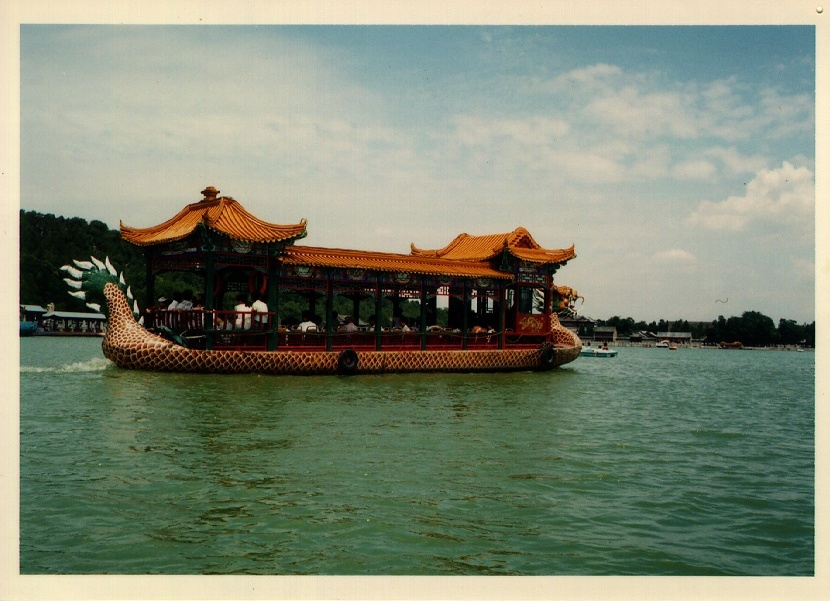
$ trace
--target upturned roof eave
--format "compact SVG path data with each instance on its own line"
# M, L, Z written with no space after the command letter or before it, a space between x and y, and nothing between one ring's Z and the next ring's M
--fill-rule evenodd
M410 246L412 256L425 257L467 262L478 262L489 261L506 252L518 259L539 264L560 264L575 257L573 244L569 249L545 249L536 242L526 228L520 226L509 233L474 236L464 233L457 236L447 245L440 249L427 250L416 247L413 242ZM523 241L528 246L519 246Z
M194 234L199 225L203 224L212 231L234 240L263 243L287 242L303 238L306 233L306 220L302 219L299 223L289 225L273 224L259 219L252 215L231 197L222 197L217 199L190 203L170 219L158 225L146 228L135 228L120 222L120 227L122 239L137 246L144 247L166 244L182 240ZM285 229L285 235L251 235L229 226L237 221L249 227L260 228L264 230Z
M564 264L576 257L574 243L570 247L563 249L545 249L541 248L535 249L525 249L510 247L504 247L509 254L522 261L539 264L550 264L559 265ZM542 254L538 259L532 256L523 255L522 250L531 250L531 254ZM564 256L552 256L557 254L561 254Z
M283 259L286 264L298 264L345 269L359 268L368 270L395 273L413 273L421 275L441 275L470 278L485 277L493 279L512 279L513 274L496 270L492 265L401 254L301 246L293 246L286 249Z

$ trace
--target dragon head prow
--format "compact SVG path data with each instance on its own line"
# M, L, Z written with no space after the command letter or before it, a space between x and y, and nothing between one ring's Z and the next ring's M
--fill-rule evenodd
M63 279L72 290L68 293L74 297L87 301L86 306L109 317L109 311L104 292L104 288L107 283L113 283L120 289L131 304L133 315L138 319L140 315L138 304L124 278L123 272L119 274L112 265L108 256L103 263L91 255L91 261L85 261L73 260L74 266L67 264L60 268L70 276Z

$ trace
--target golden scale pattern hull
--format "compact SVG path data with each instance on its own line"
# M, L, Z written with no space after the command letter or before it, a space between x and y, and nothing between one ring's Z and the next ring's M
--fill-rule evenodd
M188 349L150 332L137 323L121 290L115 284L109 283L104 288L109 310L109 323L102 347L104 355L120 367L128 369L188 373L214 373L231 374L254 373L282 375L365 374L419 372L513 371L551 369L575 360L581 349L580 340L564 328L555 331L555 344L549 343L533 349L468 350L332 352L322 351L213 351ZM344 367L344 353L350 353L349 360Z

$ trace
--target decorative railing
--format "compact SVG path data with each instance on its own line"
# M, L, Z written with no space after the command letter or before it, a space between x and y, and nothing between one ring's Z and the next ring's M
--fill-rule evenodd
M150 328L166 327L176 332L203 331L212 331L216 330L240 332L250 331L259 332L270 330L275 315L272 311L267 313L251 311L241 312L233 311L196 309L192 310L175 310L151 311L145 317L145 327Z
M273 326L276 316L274 312L198 310L169 310L149 312L145 316L145 327L161 332L172 331L179 335L187 342L197 348L205 348L209 336L213 349L234 349L265 350L269 345L269 335L275 336L276 348L304 350L341 350L349 348L360 350L454 350L495 349L500 348L500 339L503 348L517 348L538 346L546 336L508 330L502 333L492 332L464 333L458 330L434 329L429 332L385 330L378 333L373 329L362 329L351 332L302 331Z

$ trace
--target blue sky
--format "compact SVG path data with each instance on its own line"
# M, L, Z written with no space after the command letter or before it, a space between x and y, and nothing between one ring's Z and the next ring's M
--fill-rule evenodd
M579 312L597 318L711 320L752 310L805 323L815 320L815 32L808 26L671 27L541 26L305 26L23 25L20 30L20 206L24 209L144 227L165 221L212 184L266 221L293 223L308 218L308 244L407 253L411 242L422 248L441 248L459 233L490 234L525 226L542 246L554 248L576 245L577 258L557 273L557 283L575 287L586 299Z

